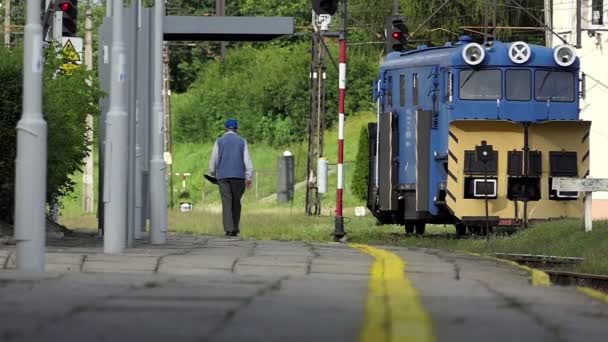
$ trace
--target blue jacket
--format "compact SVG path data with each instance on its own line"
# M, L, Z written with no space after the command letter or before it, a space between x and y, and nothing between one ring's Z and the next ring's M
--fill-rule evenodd
M219 179L230 178L237 178L250 180L253 176L253 165L249 154L247 142L233 131L227 131L221 138L217 139L214 145L209 165L209 174Z

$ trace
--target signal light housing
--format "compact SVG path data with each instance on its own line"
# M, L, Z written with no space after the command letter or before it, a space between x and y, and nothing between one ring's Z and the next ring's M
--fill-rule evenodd
M408 31L403 17L399 15L395 15L388 18L385 30L386 48L387 53L394 51L404 51L406 47L407 41L407 35Z
M317 15L324 14L334 15L337 11L338 5L338 0L313 0L312 2L312 6L314 11Z
M75 37L77 33L77 24L78 4L78 0L61 0L58 4L58 8L62 13L62 36L71 37Z

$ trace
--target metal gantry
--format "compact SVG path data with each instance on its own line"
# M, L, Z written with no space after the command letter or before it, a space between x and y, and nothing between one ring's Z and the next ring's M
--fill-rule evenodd
M308 145L306 201L305 206L306 214L311 215L320 215L321 211L321 197L319 193L318 182L318 161L323 155L325 124L325 113L326 109L325 98L326 93L325 89L326 69L325 50L323 46L323 38L319 29L312 36L312 47L311 49L312 59L310 71L310 111L308 127Z

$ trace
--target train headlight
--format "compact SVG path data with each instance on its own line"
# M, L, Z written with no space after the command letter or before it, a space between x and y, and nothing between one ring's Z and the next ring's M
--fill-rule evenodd
M522 41L519 41L512 43L508 51L510 60L514 63L521 64L526 63L530 59L531 55L531 50L528 44Z
M557 46L554 50L554 58L557 64L563 67L569 66L573 64L576 58L576 53L573 47L564 44Z
M462 56L466 63L470 65L478 65L484 60L485 56L485 51L482 46L476 43L469 43L463 48L462 52Z

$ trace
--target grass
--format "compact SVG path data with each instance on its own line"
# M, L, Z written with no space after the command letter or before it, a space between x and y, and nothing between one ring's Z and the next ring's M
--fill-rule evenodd
M350 195L350 189L359 131L362 126L375 119L371 113L362 113L347 118L345 130L345 215L349 241L372 244L445 249L484 253L522 253L582 257L586 260L575 270L583 272L608 274L608 221L594 222L594 231L588 234L583 231L578 221L570 220L537 223L531 228L510 236L494 236L488 243L485 239L457 238L453 226L428 226L426 235L419 237L404 235L402 226L376 226L374 217L354 217L353 208L364 203ZM247 191L244 198L244 209L242 221L242 237L254 239L317 242L331 241L334 222L336 176L333 170L337 157L337 130L328 130L325 137L325 154L330 164L330 173L328 181L328 193L322 195L323 217L310 217L303 215L306 187L296 188L293 202L279 205L272 201L263 202L258 200L274 192L276 188L276 160L286 148L291 150L295 157L297 180L303 180L306 172L306 143L285 147L259 145L250 146L252 157L257 174L257 189ZM193 176L187 180L187 187L195 204L195 211L188 213L172 210L169 214L169 224L172 231L182 233L222 235L221 212L217 187L203 181L202 173L206 172L212 144L179 144L174 147L173 172L189 172ZM63 208L60 222L68 227L96 229L96 214L83 214L81 198L81 174L73 176L77 184L75 193L62 199ZM177 204L182 181L174 176L175 186L174 197Z
M216 207L220 201L217 187L204 180L203 175L208 169L208 163L213 143L183 143L174 145L173 156L172 176L174 184L173 196L176 206L180 203L179 196L182 190L182 178L175 173L190 173L191 175L186 181L186 187L195 206L201 208ZM276 191L277 158L286 150L290 150L295 157L296 181L305 181L307 162L307 141L289 146L271 146L264 144L251 145L250 150L256 174L254 189L246 192L243 201L245 205L253 205L257 208L274 206L276 202L259 203L261 199L272 194ZM357 152L358 135L361 127L376 119L372 113L359 113L349 117L345 124L345 165L344 169L345 179L345 206L354 206L361 205L362 201L352 198L349 193L355 157ZM330 164L330 171L328 189L328 194L322 196L323 205L328 213L334 210L335 198L336 176L334 171L337 155L337 129L327 130L325 136L325 155ZM82 215L82 173L72 175L76 185L73 193L62 198L62 215L68 217ZM306 187L302 187L295 190L294 195L294 202L281 207L304 208ZM97 165L98 151L94 151L95 160L94 179L96 192L99 178ZM241 132L245 137L247 132Z

